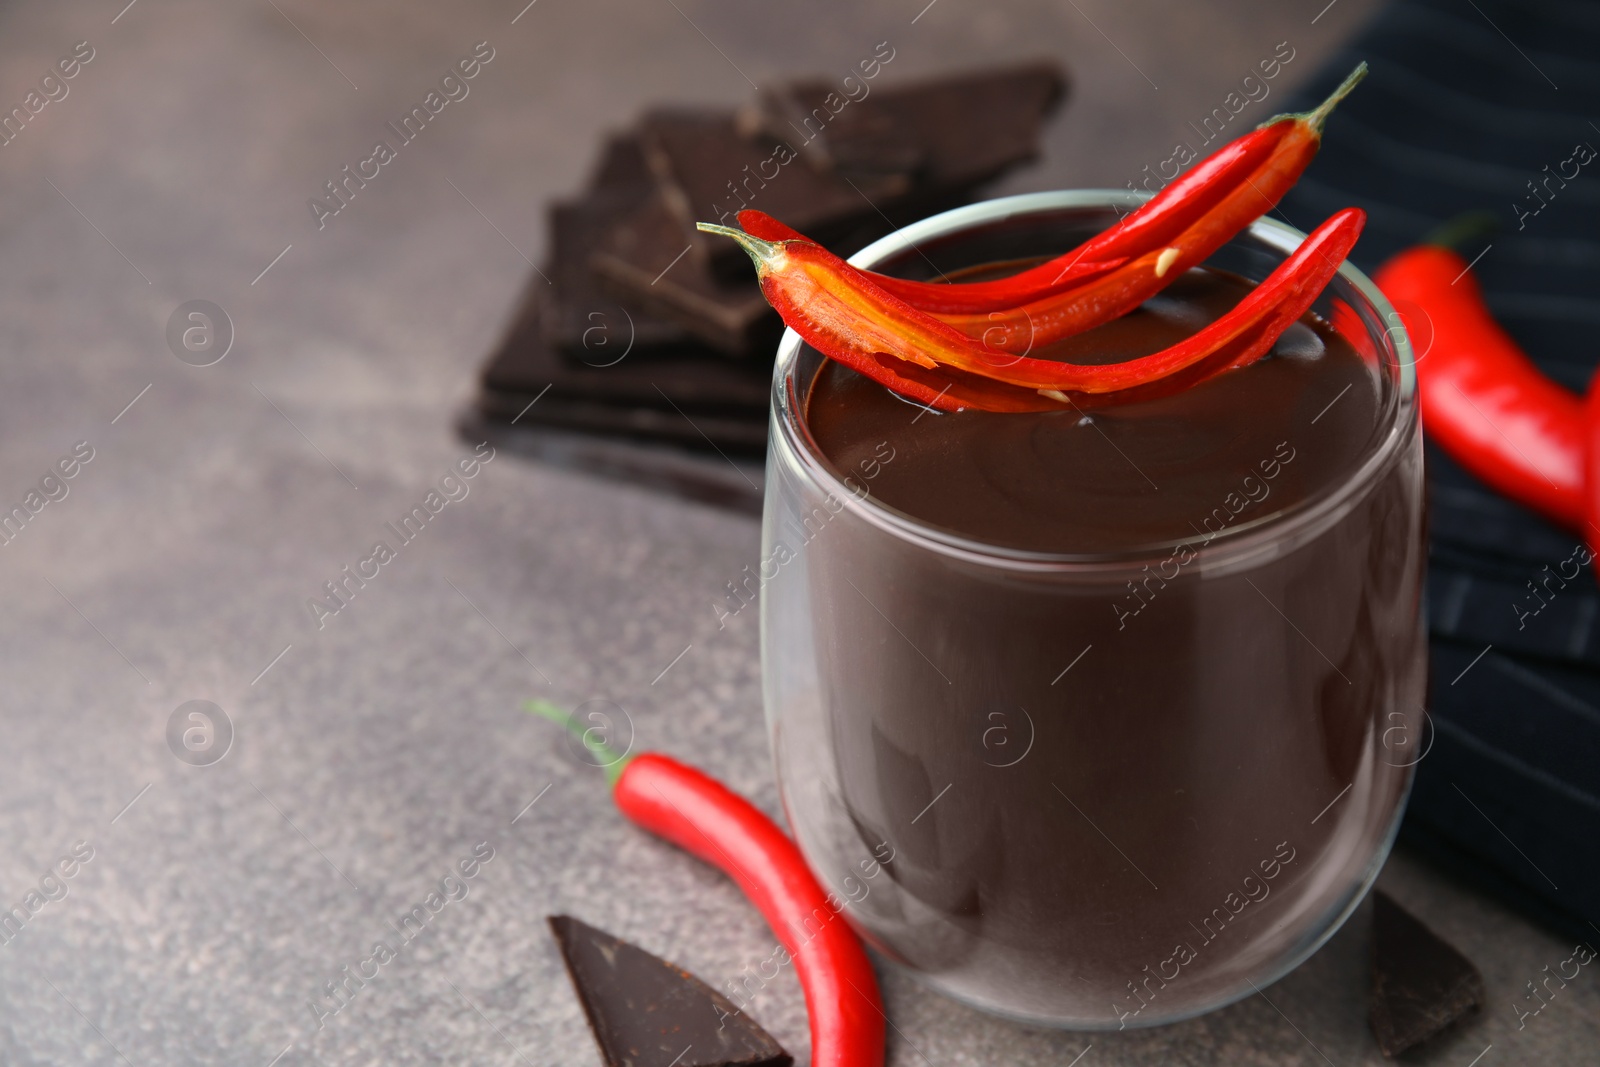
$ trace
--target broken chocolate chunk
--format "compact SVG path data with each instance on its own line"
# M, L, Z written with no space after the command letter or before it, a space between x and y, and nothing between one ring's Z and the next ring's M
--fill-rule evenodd
M644 308L630 305L602 286L589 267L589 257L615 218L650 197L650 187L612 188L595 191L578 200L552 204L549 210L550 252L543 276L535 275L530 282L530 293L542 302L541 322L546 339L560 350L589 365L603 365L621 349L607 346L619 333L644 346L687 342L687 334L679 325Z
M1393 1057L1433 1037L1481 1006L1485 995L1482 977L1475 965L1380 890L1373 892L1372 984L1369 1015L1370 1025L1385 1056Z
M761 208L845 256L912 220L965 203L981 183L1034 156L1042 121L1061 95L1067 79L1053 64L1034 63L892 88L871 78L803 79L765 91L738 111L658 107L630 128L606 133L580 196L550 206L547 257L530 279L514 317L483 371L477 398L458 423L475 443L494 433L541 460L746 508L759 505L760 468L750 462L765 450L772 363L782 323L760 294L747 258L734 242L708 239L693 228L696 221L734 222L733 213L746 206Z
M627 316L596 320L585 363L560 353L546 340L540 321L545 306L537 293L531 296L483 373L477 408L482 417L519 426L541 426L679 443L693 448L731 453L758 453L765 448L772 356L742 362L706 356L696 343L647 343L632 334Z
M876 89L852 99L826 81L801 81L766 93L736 117L710 112L661 111L647 117L641 130L645 155L688 239L702 246L715 273L735 278L748 269L743 253L730 242L709 242L692 228L696 221L728 222L743 207L759 208L830 247L866 222L889 229L964 201L980 185L1037 156L1039 131L1066 91L1066 76L1056 64L1045 62L966 74L889 89Z
M862 175L850 180L797 163L798 151L788 140L767 135L743 137L733 116L718 112L659 111L645 117L641 129L645 153L686 242L700 246L717 273L730 278L749 277L748 258L728 241L711 242L694 228L700 221L736 224L736 213L746 207L758 207L822 242L831 243L839 233L876 216L877 204L894 202L912 190L909 174Z
M685 970L569 916L551 916L549 921L589 1022L608 1067L790 1067L792 1059L775 1040L724 997Z
M654 196L610 228L600 248L590 259L590 266L612 291L629 303L676 322L702 341L727 354L741 356L772 351L782 331L781 320L764 297L753 275L736 280L721 280L710 271L702 246L686 240L679 224L662 196Z
M1043 62L966 74L871 92L855 102L840 97L836 86L824 81L800 82L761 94L757 104L759 119L744 124L797 145L808 162L828 168L871 170L903 169L913 171L918 186L966 191L1035 156L1042 123L1063 97L1068 86L1064 72L1054 63Z
M654 181L637 134L630 131L608 134L602 147L600 156L590 174L588 189L595 190L626 188L638 189L652 187Z
M751 137L760 132L780 138L795 147L809 166L820 171L913 173L925 163L928 151L904 130L896 128L880 110L849 109L849 101L839 96L826 82L801 82L762 90L754 102L738 111L737 120L741 133Z

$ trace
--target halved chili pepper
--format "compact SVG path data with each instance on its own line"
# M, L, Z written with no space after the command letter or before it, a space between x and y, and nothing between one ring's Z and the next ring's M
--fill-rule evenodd
M602 760L617 807L633 822L724 871L760 911L794 963L809 1012L813 1067L880 1067L884 1057L885 1017L874 971L858 937L835 909L793 841L753 805L704 773L656 752L622 758L547 701L527 701L524 709L563 725Z
M1574 531L1584 531L1589 511L1584 494L1585 427L1581 399L1542 374L1491 316L1467 260L1452 249L1424 244L1396 254L1375 273L1374 280L1410 328L1419 310L1431 320L1432 344L1416 368L1424 431L1469 471L1499 491Z
M918 309L942 312L984 312L1007 309L1059 292L1125 264L1130 256L1165 247L1168 240L1181 234L1234 188L1251 176L1269 157L1292 126L1292 121L1280 117L1228 143L1110 228L1071 251L1006 278L973 283L935 283L907 280L872 272L873 282ZM746 233L771 241L809 238L757 209L744 209L737 218Z
M1189 338L1157 353L1116 364L1082 365L992 352L924 312L910 307L821 247L807 241L768 242L726 227L701 223L700 229L736 239L756 264L762 290L786 322L822 353L859 369L881 353L927 369L952 369L1031 389L1069 404L1068 393L1110 394L1145 386L1214 357L1228 366L1240 366L1262 355L1283 331L1307 309L1328 282L1360 234L1365 213L1352 207L1334 215L1233 309Z
M1104 278L1105 291L1091 294L1091 312L1104 316L1090 325L1116 318L1158 291L1189 267L1202 261L1235 234L1275 205L1316 154L1327 115L1366 75L1366 63L1361 63L1322 104L1311 112L1277 116L1222 147L1113 226L1069 252L1017 274L988 282L936 283L905 280L866 271L879 286L911 306L951 316L948 321L981 340L996 322L988 316L976 322L967 316L1011 309L1082 289L1091 281ZM744 231L771 242L807 238L760 211L746 209L737 216ZM1090 328L1065 318L1057 332L1027 334L1039 344ZM1122 278L1115 284L1105 277L1115 270ZM1119 293L1125 307L1114 303L1106 303ZM1042 318L1034 325L1057 330Z
M983 312L1003 309L1064 290L1120 267L1128 261L1127 255L1102 261L1083 258L1081 245L1078 250L1014 275L993 281L962 283L932 283L912 281L872 272L862 271L876 284L920 310L947 312ZM741 229L767 241L812 240L773 217L755 209L743 209L737 216Z
M1362 63L1333 94L1313 111L1271 120L1287 128L1265 161L1180 233L1142 251L1127 250L1134 256L1126 264L1055 294L991 314L937 312L937 317L971 337L981 339L991 348L1021 352L1078 334L1125 314L1166 287L1190 268L1200 264L1241 230L1277 204L1315 156L1327 117L1335 106L1366 74L1366 65Z
M831 357L904 397L940 411L978 410L1007 413L1040 412L1069 408L1072 403L1041 395L1037 390L1011 385L944 367L925 368L883 353L861 353L841 351Z

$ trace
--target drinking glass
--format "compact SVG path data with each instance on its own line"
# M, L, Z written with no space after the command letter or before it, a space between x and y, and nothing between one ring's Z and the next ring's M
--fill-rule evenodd
M1422 736L1426 655L1421 589L1424 560L1421 447L1411 346L1391 307L1367 278L1346 263L1315 305L1365 359L1378 395L1376 424L1347 475L1295 504L1202 538L1093 554L1026 552L974 541L881 504L871 493L877 463L893 463L894 433L858 469L838 470L820 451L805 422L807 397L824 358L787 332L775 368L760 578L764 703L784 810L804 855L842 915L880 955L959 1001L1034 1024L1107 1030L1171 1022L1218 1008L1276 980L1312 954L1351 913L1376 877L1395 836ZM910 277L1056 253L1103 229L1140 201L1134 194L1082 190L1011 197L957 209L908 227L858 253L854 264ZM1257 281L1290 254L1304 234L1264 218L1219 250L1209 263ZM1130 623L1112 609L1135 584L1158 591L1149 611ZM1316 419L1307 411L1298 448L1316 448Z

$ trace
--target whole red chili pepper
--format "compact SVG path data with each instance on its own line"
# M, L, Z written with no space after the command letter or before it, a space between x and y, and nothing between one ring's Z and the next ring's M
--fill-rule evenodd
M1589 542L1589 554L1600 558L1600 372L1589 381L1589 392L1584 399L1584 531L1584 541ZM1600 568L1595 568L1595 581L1600 581Z
M1583 462L1584 484L1584 526L1582 533L1593 557L1600 557L1600 372L1591 379L1583 409L1583 427L1584 449ZM1596 578L1600 581L1600 568L1596 568Z
M1467 261L1452 249L1424 244L1396 254L1375 273L1374 281L1395 306L1409 330L1431 328L1433 342L1417 366L1420 408L1425 431L1465 468L1499 491L1574 531L1585 530L1589 512L1584 493L1584 457L1587 450L1583 407L1578 397L1542 374L1491 316ZM1416 312L1425 314L1430 323L1416 322Z
M886 292L837 257L809 241L768 242L725 227L701 223L701 229L737 239L755 261L763 292L789 325L822 353L856 367L881 352L925 369L948 368L1039 391L1044 395L1072 404L1066 393L1119 394L1145 386L1210 360L1219 368L1243 365L1264 354L1281 333L1307 310L1353 246L1365 220L1364 212L1353 208L1338 212L1304 241L1297 250L1231 310L1187 339L1154 354L1114 364L1086 365L994 353Z
M760 911L794 963L806 1001L810 1024L813 1067L879 1067L884 1060L885 1018L874 970L857 936L839 916L793 841L753 805L704 773L661 754L647 752L625 759L579 728L566 714L544 701L529 701L524 708L566 727L603 760L618 808L632 821L724 871Z

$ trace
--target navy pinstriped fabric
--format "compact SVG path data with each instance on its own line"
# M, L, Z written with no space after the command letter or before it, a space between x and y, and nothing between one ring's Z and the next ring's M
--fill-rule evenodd
M1400 0L1382 11L1306 89L1296 108L1322 98L1361 59L1371 64L1371 76L1332 116L1321 154L1282 206L1282 216L1306 231L1334 210L1354 203L1369 211L1369 225L1353 259L1368 271L1439 224L1465 211L1487 209L1499 219L1500 230L1466 249L1496 317L1552 378L1583 391L1600 358L1600 85L1600 4L1563 0ZM1600 588L1577 538L1493 493L1429 446L1430 564L1428 582L1433 661L1429 708L1436 737L1421 764L1403 835L1410 843L1549 925L1589 939L1600 930L1600 641Z

